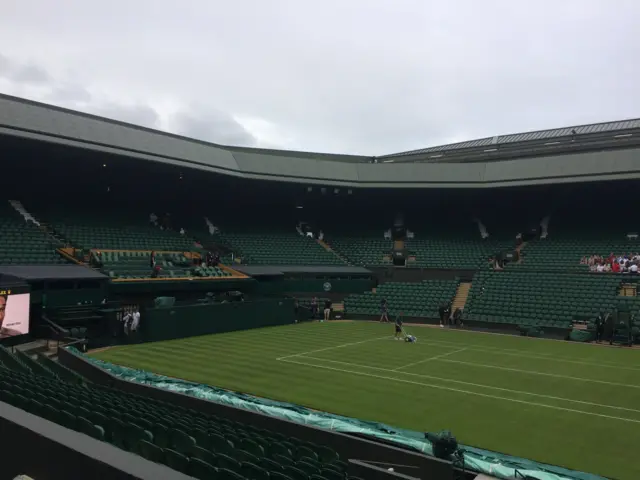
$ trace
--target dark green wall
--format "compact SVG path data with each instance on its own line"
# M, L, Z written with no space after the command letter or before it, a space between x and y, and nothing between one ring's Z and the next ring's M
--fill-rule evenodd
M294 309L292 300L273 300L269 299L243 302L236 302L207 305L197 305L179 306L171 308L154 308L145 310L141 320L141 341L155 341L189 337L193 336L234 331L270 326L283 325L294 323Z
M169 280L165 281L131 282L111 282L109 285L109 295L124 295L143 294L151 293L157 295L186 291L199 291L203 292L214 291L239 290L244 291L251 289L256 280L249 278L241 279L217 280L210 280L174 281Z
M362 293L373 288L373 281L370 279L335 279L329 278L323 279L309 278L293 279L278 278L267 280L259 280L257 284L256 291L262 294L310 293L320 293L324 292L333 293L342 293L346 294L353 293ZM331 285L329 290L325 290L325 284Z
M47 308L53 308L80 304L91 304L98 305L107 295L107 286L106 282L100 283L93 287L84 287L72 282L61 282L65 284L66 288L56 288L55 282L50 283L31 284L31 305L42 305Z

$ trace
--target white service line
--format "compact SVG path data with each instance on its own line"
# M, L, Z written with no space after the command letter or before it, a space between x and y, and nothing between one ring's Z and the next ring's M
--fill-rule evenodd
M342 348L350 346L358 345L370 342L393 338L387 335L388 336L372 338L356 342L342 344L340 345L313 350L290 355L288 355L276 358L276 360L281 361L290 358L309 355L310 354L317 353L330 350Z
M304 362L297 360L282 360L282 361L294 364L302 365L334 371L387 380L403 383L423 386L436 389L449 391L493 399L528 405L591 416L632 423L640 424L640 419L632 419L590 412L569 408L522 400L509 398L504 397L448 387L409 380L395 377L385 376L351 370L320 365ZM397 374L403 372L393 372Z
M433 358L433 360L438 360L449 363L453 363L483 368L514 372L535 375L566 379L576 381L587 383L594 383L607 385L640 389L640 385L637 385L629 383L623 383L606 381L574 376L565 375L534 371L486 364L479 364L474 362L470 362L448 359L443 359L440 357Z
M474 351L525 358L537 360L545 360L560 363L566 363L589 366L600 367L622 370L640 371L640 367L632 367L622 366L610 363L602 362L592 362L580 360L575 360L564 357L557 357L552 354L534 352L528 353L514 353L519 350L511 349L501 349L498 347L492 347L470 344L465 344L461 342L452 342L433 340L421 340L415 345L438 346L447 346L451 347L460 346L464 346L467 350Z
M413 366L431 361L438 360L451 355L467 350L467 348L462 348L457 350L456 350L439 355L431 357L415 362L405 365L393 369L391 370L396 371Z
M323 359L315 357L302 357L306 359L339 364L348 366L366 368L379 371L394 373L400 373L400 374L458 384L469 386L484 388L490 390L502 391L515 394L519 394L573 403L617 410L640 413L640 409L636 409L612 405L602 404L581 400L577 400L568 398L530 392L476 383L429 375L407 372L401 372L394 370L366 365L334 360ZM295 361L289 361L291 364Z

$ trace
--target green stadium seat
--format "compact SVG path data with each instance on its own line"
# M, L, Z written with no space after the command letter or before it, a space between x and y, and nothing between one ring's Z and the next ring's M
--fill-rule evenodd
M252 463L244 462L241 466L241 474L248 480L269 480L270 476L269 472L263 468Z
M146 440L140 440L138 447L139 452L141 456L153 462L160 463L164 463L164 453L163 449L153 443Z
M189 462L188 471L189 475L200 480L214 480L218 478L218 472L216 468L212 465L201 459L192 457Z
M216 466L218 462L217 456L211 451L206 449L199 446L195 446L191 452L191 458L196 458L204 461L211 465Z
M190 463L188 457L182 454L171 449L164 449L165 457L164 461L166 465L175 470L185 474L188 474L190 467Z

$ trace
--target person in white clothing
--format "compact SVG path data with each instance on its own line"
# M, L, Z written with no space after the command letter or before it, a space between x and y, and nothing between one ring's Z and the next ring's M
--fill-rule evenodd
M638 265L634 263L635 264L631 264L629 268L629 272L633 274L637 274L638 272Z
M132 320L130 329L132 333L137 331L138 327L139 327L140 317L140 313L138 308L136 308L132 316Z
M132 315L128 310L123 317L122 319L123 325L123 330L126 336L129 334L129 327L131 323L132 319Z
M600 264L599 263L596 267L596 271L601 273L604 272L604 265Z

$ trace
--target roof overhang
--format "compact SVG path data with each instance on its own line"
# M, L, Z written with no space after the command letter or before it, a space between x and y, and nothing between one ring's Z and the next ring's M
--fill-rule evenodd
M0 275L7 275L27 281L60 280L97 280L108 281L108 277L99 272L87 267L76 265L30 265L26 266L22 265L5 265L0 267Z
M98 151L181 167L213 172L242 178L338 187L371 188L487 188L640 178L640 157L634 143L634 134L624 140L626 147L609 150L575 150L570 154L548 154L524 159L504 149L504 157L496 161L485 160L468 163L440 163L436 162L414 163L374 163L367 157L346 156L225 147L84 114L0 94L0 134ZM91 155L87 155L87 161L92 161Z

